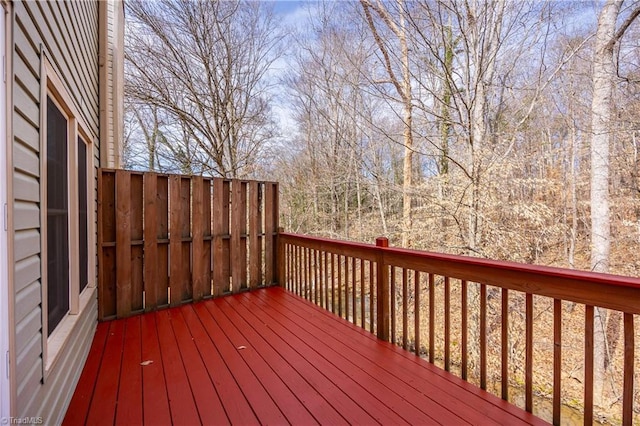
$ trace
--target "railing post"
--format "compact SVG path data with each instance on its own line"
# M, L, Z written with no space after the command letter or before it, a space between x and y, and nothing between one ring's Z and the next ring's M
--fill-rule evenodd
M384 248L388 248L388 239L385 237L378 237L376 240L376 246L379 247L376 260L377 266L376 276L377 280L376 290L377 310L376 321L377 337L385 341L389 341L390 306L389 283L388 269L384 262Z
M279 286L284 288L286 287L285 278L285 249L284 245L279 237L280 233L284 232L284 227L278 227L277 230L275 246L276 246L276 257L275 262L276 264L274 282L278 284Z

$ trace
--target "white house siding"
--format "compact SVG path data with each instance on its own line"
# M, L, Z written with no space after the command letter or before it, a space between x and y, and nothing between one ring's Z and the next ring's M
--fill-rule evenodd
M85 124L93 145L94 165L98 167L100 150L99 135L99 77L98 48L99 5L97 1L15 1L13 5L13 120L13 200L14 236L13 246L14 272L13 288L14 296L13 323L15 327L13 365L15 399L13 416L42 416L46 424L56 424L60 422L74 389L88 352L95 329L97 316L96 299L92 299L80 316L60 352L56 362L45 379L43 365L42 288L40 255L41 251L40 228L40 134L41 50L45 53Z

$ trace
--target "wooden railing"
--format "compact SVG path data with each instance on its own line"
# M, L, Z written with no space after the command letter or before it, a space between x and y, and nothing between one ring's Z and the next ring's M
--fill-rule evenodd
M580 380L585 424L592 424L594 409L594 313L603 307L622 316L623 331L621 357L622 382L620 419L627 425L640 421L636 412L640 407L638 396L634 396L634 380L638 381L639 372L634 372L634 358L640 355L635 347L634 317L640 315L640 279L577 271L386 247L386 238L378 239L376 246L283 233L279 233L278 244L281 284L291 291L390 341L442 365L444 369L456 373L465 380L473 380L485 390L489 371L499 379L493 391L509 401L513 383L524 384L524 409L533 411L534 377L548 369L552 377L543 380L553 386L545 393L552 394L552 422L560 424L563 387ZM567 349L578 351L578 358L584 359L583 374L563 371L563 342ZM576 304L584 305L584 313L579 311L578 337L568 329L569 320L575 321ZM534 365L534 356L548 354L549 365ZM519 356L525 359L519 373L513 364ZM581 342L568 344L567 339L577 339ZM514 348L519 345L523 350L521 354ZM522 380L514 380L514 376L522 376ZM537 394L546 392L536 388Z
M186 302L276 283L275 241L278 228L278 187L276 183L225 179L101 169L98 176L98 259L99 319L123 318L137 312L149 311L168 306L175 306Z

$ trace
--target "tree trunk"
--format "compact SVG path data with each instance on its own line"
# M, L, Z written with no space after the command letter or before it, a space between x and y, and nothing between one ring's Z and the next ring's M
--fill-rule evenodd
M609 156L613 87L613 79L615 75L614 54L616 21L623 1L608 0L599 16L593 64L593 96L591 112L591 145L590 149L591 167L590 181L591 185L590 199L591 211L591 267L593 271L606 273L609 269L610 235L609 174ZM596 307L594 322L594 403L603 407L607 351L606 332L607 310Z

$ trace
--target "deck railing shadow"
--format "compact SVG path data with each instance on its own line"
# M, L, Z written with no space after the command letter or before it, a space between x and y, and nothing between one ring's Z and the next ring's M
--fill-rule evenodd
M287 289L376 334L379 338L393 342L468 380L472 378L483 389L487 389L488 370L497 369L498 385L497 394L507 401L513 381L514 339L525 340L519 344L524 348L524 408L532 413L534 402L534 352L538 355L544 341L552 366L546 369L551 372L552 420L555 425L561 422L563 382L567 386L566 364L563 373L563 329L565 346L572 333L567 327L568 312L584 308L582 331L584 363L580 377L583 382L582 402L585 424L592 424L594 417L594 320L600 307L622 317L622 357L621 422L627 425L640 421L638 395L634 395L634 380L638 381L638 372L634 371L634 360L640 354L636 348L634 322L640 314L640 279L611 275L393 248L389 248L385 238L379 238L375 245L347 242L280 232L278 236L278 254L281 282ZM491 362L488 353L492 353L495 362ZM534 341L534 325L537 333Z

